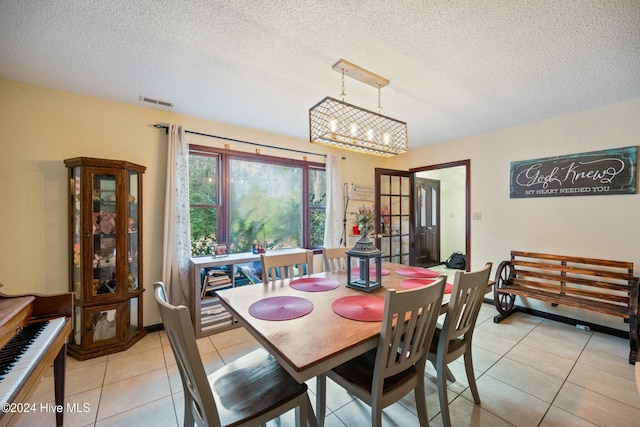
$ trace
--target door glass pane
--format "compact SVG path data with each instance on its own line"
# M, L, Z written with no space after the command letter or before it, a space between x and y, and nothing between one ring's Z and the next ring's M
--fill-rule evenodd
M437 213L439 208L438 208L437 204L438 200L437 193L435 189L432 189L431 193L432 193L431 198L432 204L431 223L432 227L437 225Z
M230 194L229 208L230 212L230 241L231 252L249 252L254 244L260 244L267 249L288 248L302 246L302 178L302 169L298 167L260 163L234 159L229 162L230 174L229 190Z
M402 197L401 202L402 203L401 210L402 208L401 213L404 215L408 215L410 211L410 198L408 197Z
M394 194L401 194L400 191L400 177L396 176L392 176L391 179L391 193Z
M387 175L381 175L380 178L380 193L383 194L390 194L390 177Z
M401 190L400 194L405 195L409 195L410 193L410 179L407 177L401 177Z

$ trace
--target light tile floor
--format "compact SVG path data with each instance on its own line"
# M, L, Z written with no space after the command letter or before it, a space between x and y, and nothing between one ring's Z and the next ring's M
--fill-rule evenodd
M581 331L572 326L523 314L516 314L500 324L494 324L492 318L496 313L493 305L485 304L481 311L475 333L473 354L481 405L474 405L461 361L454 362L450 368L458 380L448 386L452 422L454 426L528 427L615 426L640 426L640 398L635 382L634 367L627 362L629 348L627 340L591 331ZM66 403L76 409L65 414L65 426L182 426L183 405L181 384L175 362L164 333L158 332L147 336L128 351L82 362L68 358ZM201 339L197 342L207 371L212 372L227 362L258 347L257 342L242 328ZM326 427L363 426L370 424L370 409L329 380ZM53 402L53 376L47 375L29 401L36 403L36 412L21 415L16 426L54 426L54 414L39 409L42 402ZM413 394L384 410L383 425L403 427L418 425ZM427 362L426 386L428 396L427 401L431 426L442 426L433 366ZM289 413L268 425L285 427L293 425L293 414ZM315 380L310 380L309 389L314 403Z

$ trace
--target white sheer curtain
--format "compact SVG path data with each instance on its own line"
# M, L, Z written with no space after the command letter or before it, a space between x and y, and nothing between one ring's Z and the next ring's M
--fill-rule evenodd
M182 126L178 126L171 124L168 130L168 142L167 171L165 195L163 254L163 281L167 288L170 301L173 305L187 304L189 291L190 228L189 199L189 174L188 169L189 149L185 131Z
M340 242L343 230L344 202L344 193L342 173L342 156L338 154L327 154L326 161L326 181L327 189L326 212L324 242L324 246L328 248L340 246Z

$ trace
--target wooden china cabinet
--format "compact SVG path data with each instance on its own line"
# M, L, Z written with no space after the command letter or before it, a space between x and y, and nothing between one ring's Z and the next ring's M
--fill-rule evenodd
M68 353L76 359L83 360L125 350L142 338L146 333L143 327L142 234L142 176L146 167L124 161L80 157L63 161L69 171L70 192L69 201L70 260L69 264L70 291L74 292L74 317L72 334L69 340Z

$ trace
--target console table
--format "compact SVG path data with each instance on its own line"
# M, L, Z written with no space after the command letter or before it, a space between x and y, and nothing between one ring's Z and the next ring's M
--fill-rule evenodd
M238 323L230 315L228 323L218 323L214 325L203 324L203 317L206 317L206 313L212 311L226 310L219 303L218 298L208 299L203 301L201 298L201 289L202 283L201 270L205 268L226 266L230 266L231 278L231 282L230 287L235 287L235 265L244 264L260 261L260 254L254 254L250 252L239 253L216 257L208 256L192 257L190 260L190 281L193 286L190 287L188 305L196 337L199 338L238 327ZM294 248L292 249L286 249L270 251L268 253L293 253L305 250L300 248Z

